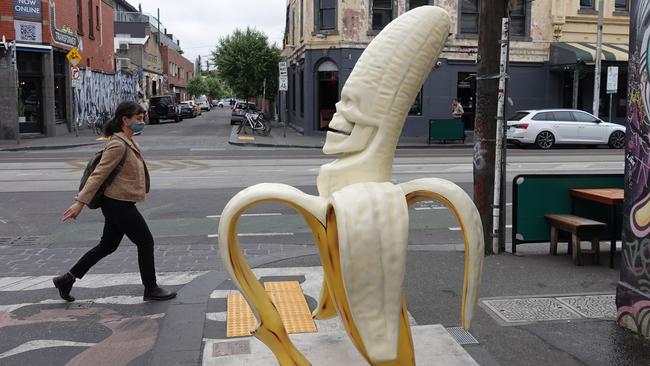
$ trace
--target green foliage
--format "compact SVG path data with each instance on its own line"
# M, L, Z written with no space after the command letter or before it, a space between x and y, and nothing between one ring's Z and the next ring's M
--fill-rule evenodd
M206 85L202 77L200 76L196 76L189 80L187 87L188 94L193 97L196 97L206 93L207 90Z
M219 79L213 76L214 77L209 77L205 80L206 92L207 95L210 100L219 99L224 95L223 88Z
M233 34L220 39L218 46L212 53L212 60L217 66L220 72L220 76L236 96L247 99L263 94L264 83L266 79L266 99L274 99L277 90L278 74L278 63L280 59L280 51L275 45L269 46L267 36L263 33L247 27L244 31L237 29Z

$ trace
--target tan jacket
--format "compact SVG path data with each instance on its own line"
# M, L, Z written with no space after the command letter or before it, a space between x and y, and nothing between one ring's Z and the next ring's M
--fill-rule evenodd
M78 194L75 199L85 204L89 202L109 175L118 165L124 155L125 149L128 149L126 157L122 168L113 181L105 190L104 196L118 200L133 202L140 202L144 200L145 194L149 192L150 184L149 174L139 148L136 142L130 139L120 132L113 135L111 139L106 145L100 161L89 177L83 188Z

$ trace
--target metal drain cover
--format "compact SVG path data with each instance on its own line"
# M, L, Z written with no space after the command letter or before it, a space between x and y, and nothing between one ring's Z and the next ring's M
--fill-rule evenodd
M494 315L499 320L505 322L505 325L518 325L537 322L588 319L616 318L615 294L595 294L591 295L559 296L507 298L485 299L481 301L482 305Z
M470 333L461 327L450 327L446 329L449 333L460 345L479 344L478 340Z

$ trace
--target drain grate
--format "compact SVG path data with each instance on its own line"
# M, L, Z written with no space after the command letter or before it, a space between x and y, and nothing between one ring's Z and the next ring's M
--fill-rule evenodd
M0 245L13 246L31 246L39 244L43 238L43 236L17 236L15 237L4 237L0 238Z
M478 340L470 333L461 327L451 327L446 329L453 338L461 345L479 344Z
M613 294L599 294L597 295L586 295L547 297L533 297L486 299L481 300L482 305L492 313L496 319L505 322L505 325L518 325L537 322L586 319L616 318L616 309Z

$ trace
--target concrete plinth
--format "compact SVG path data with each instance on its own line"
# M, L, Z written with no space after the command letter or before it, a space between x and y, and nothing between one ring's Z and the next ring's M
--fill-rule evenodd
M294 344L314 366L326 366L337 365L354 366L367 364L350 341L346 333L341 331L297 334L290 335ZM426 365L465 366L478 365L464 349L452 338L444 327L440 325L424 325L411 327L414 340L417 365ZM205 348L203 354L203 366L242 366L246 365L265 366L278 366L277 361L270 350L260 341L252 337L223 340L205 340Z

